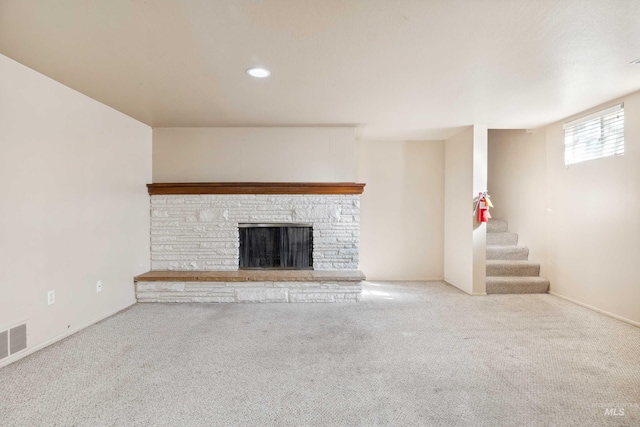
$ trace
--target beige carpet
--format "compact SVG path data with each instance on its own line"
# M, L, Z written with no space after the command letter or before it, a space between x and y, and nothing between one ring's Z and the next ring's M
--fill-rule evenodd
M640 426L640 330L547 294L470 297L443 283L367 283L363 302L356 304L230 304L202 305L138 304L63 341L0 370L0 426L456 426ZM609 408L623 409L625 415L605 415Z

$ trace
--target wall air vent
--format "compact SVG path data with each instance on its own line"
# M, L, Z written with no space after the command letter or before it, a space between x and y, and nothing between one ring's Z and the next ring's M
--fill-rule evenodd
M10 329L9 332L10 354L12 355L27 348L27 328L26 324L19 325Z
M8 336L8 331L4 331L0 332L0 361L4 358L8 357L9 353Z
M8 330L0 331L0 360L26 349L27 347L27 325L25 323L9 328Z

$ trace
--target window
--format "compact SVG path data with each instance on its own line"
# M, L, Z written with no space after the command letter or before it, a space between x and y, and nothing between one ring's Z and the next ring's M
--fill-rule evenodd
M564 124L565 136L565 165L569 165L598 158L624 154L624 108L623 103L615 106Z

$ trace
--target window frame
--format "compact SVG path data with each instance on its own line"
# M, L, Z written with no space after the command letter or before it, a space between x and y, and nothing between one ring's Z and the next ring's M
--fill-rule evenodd
M621 103L563 124L564 136L564 163L566 167L577 164L597 159L624 155L625 143L624 139L625 129L624 104Z

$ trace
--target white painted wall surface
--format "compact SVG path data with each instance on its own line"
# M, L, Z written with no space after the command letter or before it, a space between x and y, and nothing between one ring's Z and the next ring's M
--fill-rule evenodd
M0 362L3 365L114 313L134 303L133 277L149 269L149 201L145 185L151 178L151 128L0 55L0 241L0 331L25 320L28 324L28 350ZM48 290L55 290L56 302L47 306ZM96 294L96 280L102 280L104 290Z
M154 128L154 182L241 181L272 181L363 182L367 184L362 196L360 269L370 278L396 280L443 279L444 145L442 141L387 142L357 141L357 159L354 128Z
M157 128L153 130L153 182L355 182L355 131L353 127L259 127L239 128Z
M546 131L548 214L548 274L552 292L591 307L628 320L640 326L640 270L637 265L640 258L640 91L621 99L616 100L549 126ZM625 152L623 156L599 159L573 165L568 168L564 166L564 138L562 123L624 101L625 109Z
M472 295L484 295L486 291L485 251L486 226L477 224L473 216L473 198L486 189L487 151L487 133L486 126L472 126L445 142L445 200L444 255L444 280L454 286Z
M486 125L473 125L473 183L472 198L477 196L482 192L487 191L487 181L488 131ZM479 223L473 220L473 271L472 294L477 295L486 295L486 223Z
M361 198L361 233L360 266L370 280L424 280L428 279L443 280L444 198L444 141L393 141L389 142L357 141L357 181L367 183Z
M518 233L518 245L529 247L529 260L541 264L540 276L547 277L547 183L546 157L546 129L529 132L522 130L489 130L488 188L494 207L491 211L491 217L508 220L509 231Z
M473 293L473 220L472 216L473 180L473 127L470 127L445 142L445 196L444 239L444 281L468 293Z

